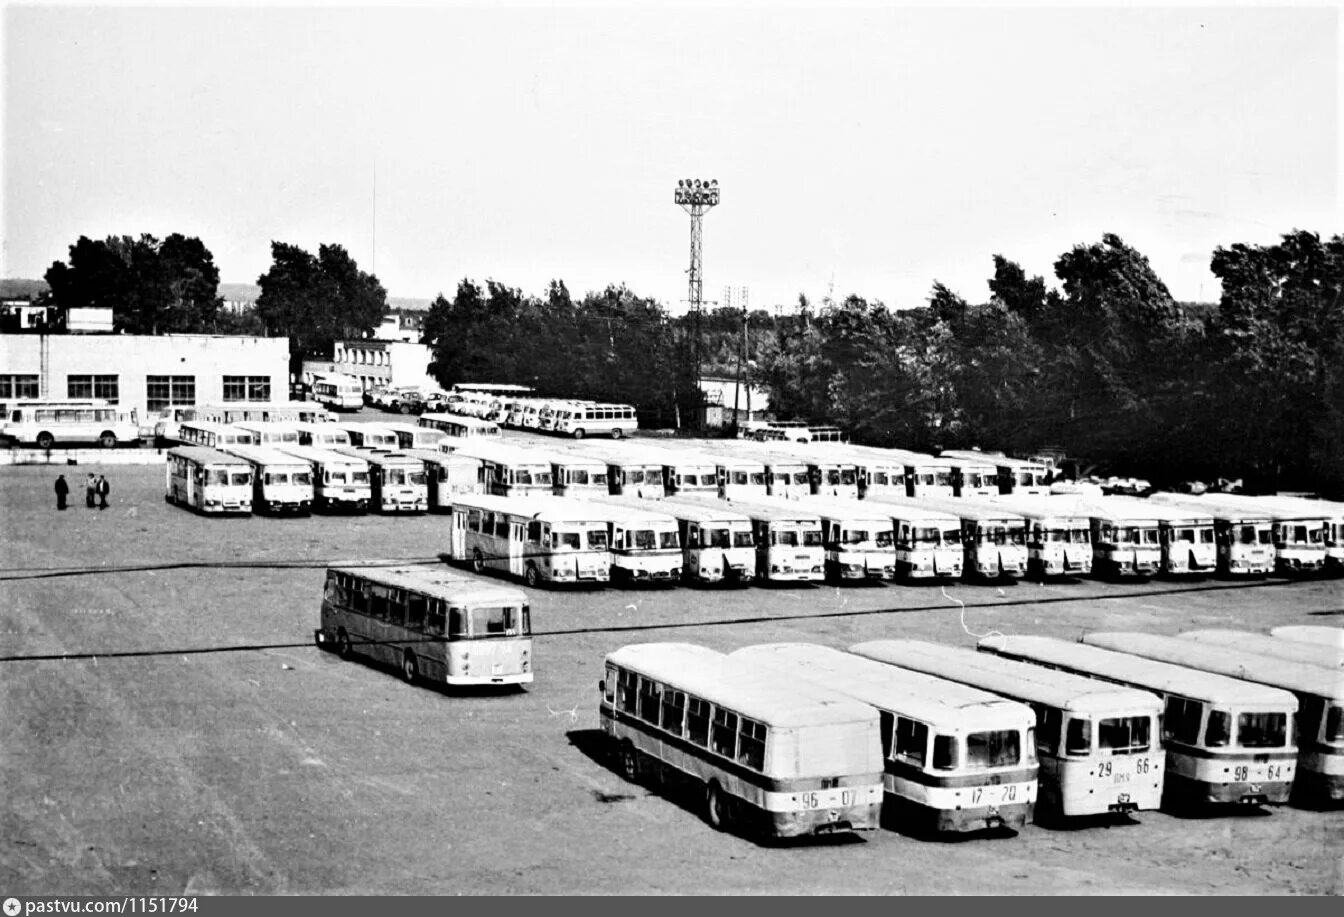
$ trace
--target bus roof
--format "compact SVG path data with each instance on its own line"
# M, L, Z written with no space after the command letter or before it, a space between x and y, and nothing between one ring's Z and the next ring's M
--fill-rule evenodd
M467 428L484 429L498 428L498 423L486 419L453 412L427 412L419 416L417 426L433 428L427 421L438 421L454 423Z
M350 455L327 448L283 443L271 445L277 450L303 459L313 463L330 464L336 464L367 468L369 463L363 457Z
M1344 648L1344 628L1324 625L1290 625L1271 628L1270 635L1276 638L1290 641Z
M517 515L530 520L552 523L605 523L605 513L591 501L549 495L503 496L492 494L454 494L452 500L453 509L466 508Z
M1133 632L1097 632L1084 635L1081 639L1087 644L1212 672L1285 689L1297 693L1336 699L1344 698L1344 681L1336 672L1245 651L1168 636Z
M885 497L874 498L865 498L862 502L896 519L908 521L932 522L938 524L951 524L960 528L961 516L936 505L916 500L889 499Z
M493 441L486 441L479 439L464 439L458 442L450 438L446 440L440 440L440 447L452 442L454 453L502 464L529 465L543 465L549 467L551 458L542 450L519 445L511 442Z
M223 450L250 463L261 465L301 465L311 470L311 463L306 460L280 450L272 446L266 446L228 446Z
M412 448L399 450L403 454L414 457L427 464L479 468L481 463L478 459L454 453L448 453L436 451L429 449L419 449Z
M866 497L865 501L882 502L896 506L926 507L952 515L962 520L987 521L1003 521L1021 525L1025 523L1025 517L986 498L934 496L922 496L914 498L904 498L897 496L882 496L875 498Z
M1007 697L1082 713L1112 712L1118 709L1161 710L1161 701L1151 692L1108 685L1085 677L977 652L972 649L912 640L877 640L852 645L849 651L886 663L965 683Z
M775 522L784 521L800 521L820 525L821 515L816 509L803 505L799 500L771 500L766 497L755 499L745 499L738 497L722 500L712 497L704 497L705 501L729 506L751 517ZM681 499L694 500L701 499L693 495L688 495Z
M842 498L831 499L823 496L802 496L798 498L779 502L796 503L823 518L857 521L872 521L890 525L892 521L891 514L877 501L858 500ZM774 497L761 497L762 502L774 502Z
M529 604L527 594L521 589L494 581L481 579L437 564L412 564L398 563L386 565L371 561L362 564L331 565L329 572L345 573L398 588L413 590L455 602L471 603L502 602Z
M751 523L750 516L732 503L721 500L699 500L677 497L668 497L655 502L656 506L666 508L667 512L679 518L702 523L718 521Z
M648 677L715 703L720 703L739 714L777 728L794 728L856 722L877 722L877 712L873 707L831 690L800 682L773 669L693 644L679 643L646 643L628 645L608 654L606 662L636 671Z
M1303 506L1296 501L1281 501L1271 496L1250 496L1239 494L1229 494L1218 493L1202 495L1196 499L1205 500L1216 506L1261 513L1271 519L1277 521L1325 519L1331 515L1324 507L1319 509Z
M999 495L985 498L991 502L1031 520L1061 519L1090 520L1090 514L1070 497L1047 495L1021 494L1023 495Z
M661 506L662 501L633 499L628 502L615 497L593 495L584 497L584 502L593 504L595 511L608 521L626 524L653 523L675 524L677 518L669 512L662 512L652 507Z
M1344 650L1331 645L1313 645L1281 639L1270 635L1242 630L1205 629L1182 632L1178 636L1182 639L1232 648L1281 659L1290 660L1334 670L1344 667Z
M388 464L393 465L416 464L422 466L422 462L417 458L397 450L365 447L347 446L336 446L331 450L341 454L364 459L371 465L381 465Z
M734 651L729 655L758 662L824 685L880 709L910 716L928 723L951 727L972 728L995 724L1002 725L1005 719L1016 719L1019 726L1035 725L1035 713L1026 705L964 684L901 668L826 646L803 643L775 643L750 646Z
M242 420L233 422L232 426L251 431L273 431L296 432L298 428L295 421Z
M1171 506L1181 511L1195 512L1218 521L1231 522L1269 522L1272 517L1266 506L1252 507L1204 500L1202 496L1180 493L1158 492L1146 498L1155 504Z
M200 464L219 464L245 466L250 470L251 465L243 459L217 449L200 446L190 445L188 446L177 446L168 450L168 456L178 456Z
M1286 691L1166 662L1139 657L1091 645L1045 636L1017 635L983 637L979 642L979 649L984 652L1047 666L1058 666L1092 675L1101 680L1122 682L1165 694L1174 694L1188 699L1219 702L1234 705L1296 705L1296 698Z

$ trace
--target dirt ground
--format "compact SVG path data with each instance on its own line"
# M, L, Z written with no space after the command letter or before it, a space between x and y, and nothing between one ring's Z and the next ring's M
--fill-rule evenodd
M689 800L669 799L623 781L604 761L597 731L597 686L605 653L630 641L689 640L726 650L762 641L797 640L840 646L879 637L906 636L966 645L989 630L1074 637L1100 627L1170 633L1194 627L1344 622L1344 581L1061 583L986 586L557 592L532 591L537 679L526 691L453 693L405 685L394 672L338 659L313 647L325 563L368 557L431 559L446 547L444 518L210 519L164 504L162 467L0 468L0 895L237 893L510 894L1337 894L1344 890L1344 812L1278 808L1202 818L1145 811L1123 821L1047 829L1031 825L1017 836L929 842L891 831L807 844L764 846L710 829ZM52 484L60 469L78 486L87 470L105 471L112 485L110 509L87 510L77 486L69 511L56 512Z

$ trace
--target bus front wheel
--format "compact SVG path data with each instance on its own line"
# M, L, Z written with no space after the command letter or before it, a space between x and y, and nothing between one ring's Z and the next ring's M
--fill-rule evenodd
M405 679L408 683L414 685L418 680L418 664L414 653L407 651L403 657L402 672Z
M611 434L613 439L617 440L621 439L623 435L623 431L618 428L614 428Z
M43 431L38 434L36 438L36 443L39 448L46 449L50 449L54 443L54 437L48 431Z
M479 573L484 572L484 566L483 557L479 549L474 549L472 559L472 568L474 572Z
M336 639L336 652L339 657L343 659L348 659L351 654L351 643L347 632L343 628L338 631Z
M573 438L577 440L578 439L583 439L585 435L585 430L582 428L576 428L573 432Z
M110 431L104 431L100 436L98 441L101 448L115 448L118 442L116 435Z
M706 793L706 817L709 824L717 830L725 830L727 826L727 812L722 793L717 782L711 782L708 786Z
M529 564L526 569L525 574L525 579L526 585L532 588L537 588L539 584L539 574L535 564Z

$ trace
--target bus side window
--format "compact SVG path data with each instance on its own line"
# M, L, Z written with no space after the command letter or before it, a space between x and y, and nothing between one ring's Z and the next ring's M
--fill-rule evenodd
M640 678L639 717L652 724L657 725L660 719L663 686L658 682L648 679Z
M406 596L406 626L418 630L423 628L425 622L427 599L422 595L411 593Z
M922 768L925 766L927 753L928 729L926 724L903 717L897 721L893 760L901 760Z
M677 736L684 735L686 697L684 692L673 690L665 690L663 694L661 724L663 729Z
M1045 755L1054 755L1058 753L1062 721L1062 713L1058 708L1043 707L1037 709L1037 748L1039 753Z
M1092 744L1091 729L1091 720L1079 718L1070 718L1067 728L1065 750L1066 754L1081 755L1086 755L1090 753Z
M687 696L686 734L689 739L696 744L703 747L708 746L709 718L709 703L701 699Z
M369 608L368 589L368 584L363 582L355 581L352 585L349 596L350 606L352 610L362 613L367 613Z
M936 769L943 770L954 770L958 766L957 757L956 739L952 736L942 735L935 735L933 746L932 766Z
M737 722L737 714L721 708L716 708L714 713L712 733L711 749L715 752L730 758L734 758L736 754Z
M637 699L638 677L637 673L622 669L618 682L617 704L624 711L632 714L636 712Z
M1209 747L1221 747L1229 744L1230 736L1230 716L1226 711L1212 710L1209 713L1205 736L1205 744Z
M751 769L759 771L763 769L766 734L767 727L762 723L744 718L740 719L738 738L738 761Z
M387 611L389 624L404 625L406 618L405 593L400 590L389 590L387 601Z
M894 721L894 715L886 711L879 711L880 715L879 719L881 743L884 758L890 758L892 754L892 741Z
M373 584L371 588L369 606L369 615L385 620L388 616L390 600L392 591L389 587L377 584Z
M425 628L425 633L435 636L443 636L445 624L444 608L441 600L431 600L426 611Z
M542 523L536 521L528 522L527 531L527 542L539 545L542 541L542 532L543 528Z

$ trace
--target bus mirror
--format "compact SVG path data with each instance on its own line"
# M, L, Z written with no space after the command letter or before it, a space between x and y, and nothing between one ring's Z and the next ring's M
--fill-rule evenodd
M598 684L599 688L599 692L603 697L606 694L605 689L605 683L604 679L600 679Z

